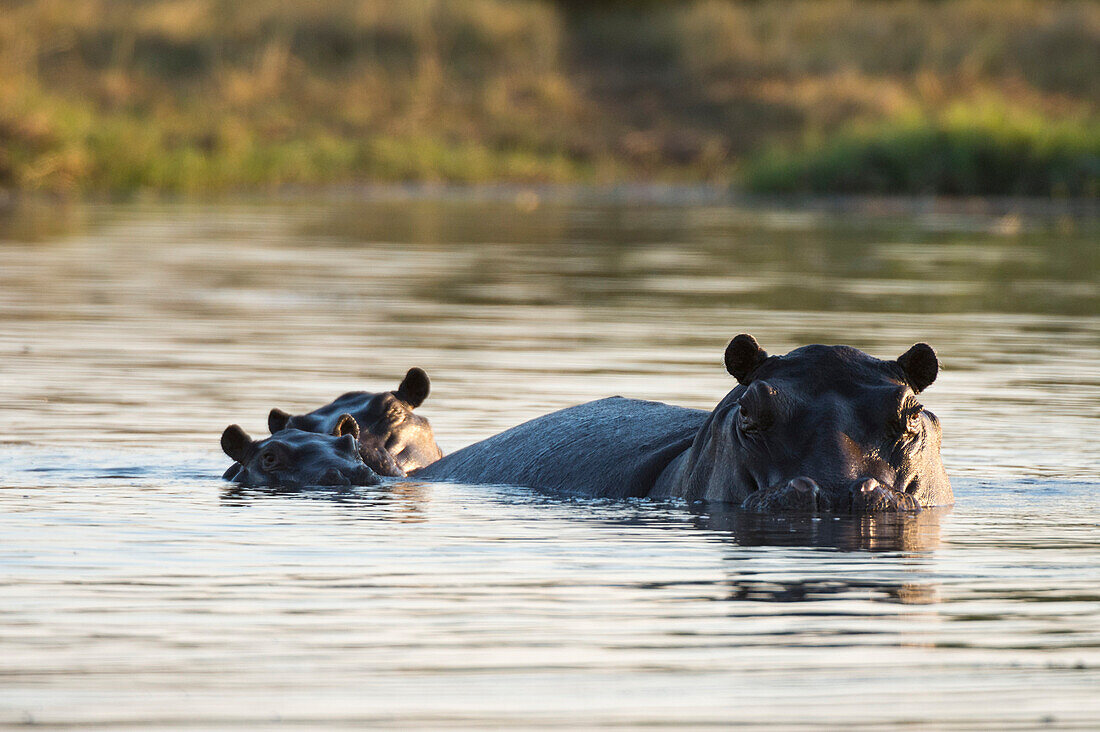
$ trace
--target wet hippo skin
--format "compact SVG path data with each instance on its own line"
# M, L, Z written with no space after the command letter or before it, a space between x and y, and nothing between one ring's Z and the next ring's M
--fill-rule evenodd
M474 483L507 484L604 497L644 497L732 503L757 512L844 512L905 511L953 503L953 494L940 457L941 428L937 418L917 402L917 395L935 381L939 366L934 350L920 342L896 360L881 360L848 346L809 345L780 356L769 356L750 335L735 336L725 351L725 365L739 383L711 412L618 397L583 404L543 416L458 451L415 473L416 478Z

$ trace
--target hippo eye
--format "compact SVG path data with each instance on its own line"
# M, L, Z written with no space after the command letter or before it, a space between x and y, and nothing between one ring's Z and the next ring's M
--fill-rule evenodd
M921 424L921 415L923 411L923 406L919 404L916 400L911 397L903 402L899 414L898 424L904 434L913 434L919 431Z
M921 423L921 409L919 408L907 415L906 422L906 428L908 432L913 433L918 431Z
M765 381L755 381L746 390L742 396L739 404L738 425L742 431L751 434L766 430L775 421L777 414L777 405L778 391Z
M279 462L279 455L273 450L266 450L261 455L261 468L265 470L271 470L278 466Z

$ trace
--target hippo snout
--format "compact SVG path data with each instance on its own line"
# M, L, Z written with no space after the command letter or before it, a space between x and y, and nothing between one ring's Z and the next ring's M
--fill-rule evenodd
M854 512L876 512L919 511L920 507L919 503L913 496L886 485L872 477L866 477L857 480L850 486L849 491L850 510Z
M369 467L365 465L360 465L355 468L353 475L350 478L350 484L360 486L369 486L378 485L381 481L378 475Z
M378 485L381 481L377 474L366 465L360 466L334 466L327 468L320 472L314 472L308 477L293 481L283 479L283 485L290 487L327 487L340 488L356 486L371 486Z
M792 479L787 485L790 491L808 505L812 506L812 510L816 510L818 506L821 490L819 486L814 480L808 477L803 476Z
M335 467L328 468L319 478L318 485L325 486L364 486L377 485L380 481L378 477L368 466L360 465L350 468L342 469Z
M758 491L750 495L742 505L744 509L761 513L784 512L816 512L822 509L822 491L817 482L807 476L800 476L762 491Z
M330 486L348 486L352 484L351 480L336 468L329 468L324 472L319 480L319 485Z
M914 497L870 477L861 478L845 486L824 490L812 477L800 476L760 491L753 492L743 503L741 508L761 513L833 511L859 513L910 511L920 511L920 505Z

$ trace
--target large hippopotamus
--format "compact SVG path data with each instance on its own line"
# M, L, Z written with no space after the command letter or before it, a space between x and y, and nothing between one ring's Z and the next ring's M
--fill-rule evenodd
M262 440L254 440L237 425L227 426L221 438L222 450L237 463L222 477L245 486L295 488L311 486L367 486L380 484L379 473L388 474L397 469L390 454L376 444L370 451L364 451L358 440L360 431L353 417L344 413L328 434L288 428ZM364 461L364 452L373 459L371 465Z
M937 418L917 402L917 395L935 380L939 366L934 349L918 342L896 360L880 360L849 346L809 345L783 355L769 356L751 335L736 335L725 350L725 368L739 383L710 413L661 403L613 397L568 408L528 422L456 452L415 473L417 479L507 484L611 498L640 497L733 503L751 511L910 511L953 502L952 490L940 457L941 426Z
M425 371L415 367L410 369L396 390L378 393L361 391L345 393L329 404L303 415L291 415L280 409L272 409L267 420L272 435L286 429L295 429L307 432L331 433L337 422L346 414L351 414L361 430L360 441L365 450L375 451L380 446L392 455L399 471L387 475L401 476L430 464L443 456L428 420L412 411L424 402L430 391L430 381ZM364 453L364 457L370 465L370 455Z

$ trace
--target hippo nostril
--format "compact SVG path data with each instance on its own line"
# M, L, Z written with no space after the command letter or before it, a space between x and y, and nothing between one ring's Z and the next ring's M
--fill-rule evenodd
M906 511L915 511L920 510L919 502L911 495L893 485L883 483L873 478L865 478L852 483L849 501L851 510L861 512ZM904 486L909 489L915 481L911 481Z
M808 477L802 476L789 480L786 487L800 497L797 502L801 505L802 510L807 510L811 512L817 512L821 507L821 493L819 485L812 479Z
M820 491L818 484L813 480L807 477L796 477L798 478L791 479L788 484L793 489L800 492L808 492L816 495Z
M378 485L381 481L377 474L369 467L365 465L357 466L356 474L354 480L355 485L366 486Z
M329 468L323 475L321 479L321 484L324 485L331 486L350 485L348 478L335 468Z
M883 485L880 482L873 478L866 478L859 481L853 486L853 490L858 493L870 494Z
M817 482L811 478L796 478L791 481L792 488L800 493L805 494L809 493L809 507L810 511L816 512L821 510L821 487L818 487Z
M799 477L789 481L789 485L800 494L808 496L808 509L813 512L820 510L821 506L820 489L817 483L813 480L807 477Z

